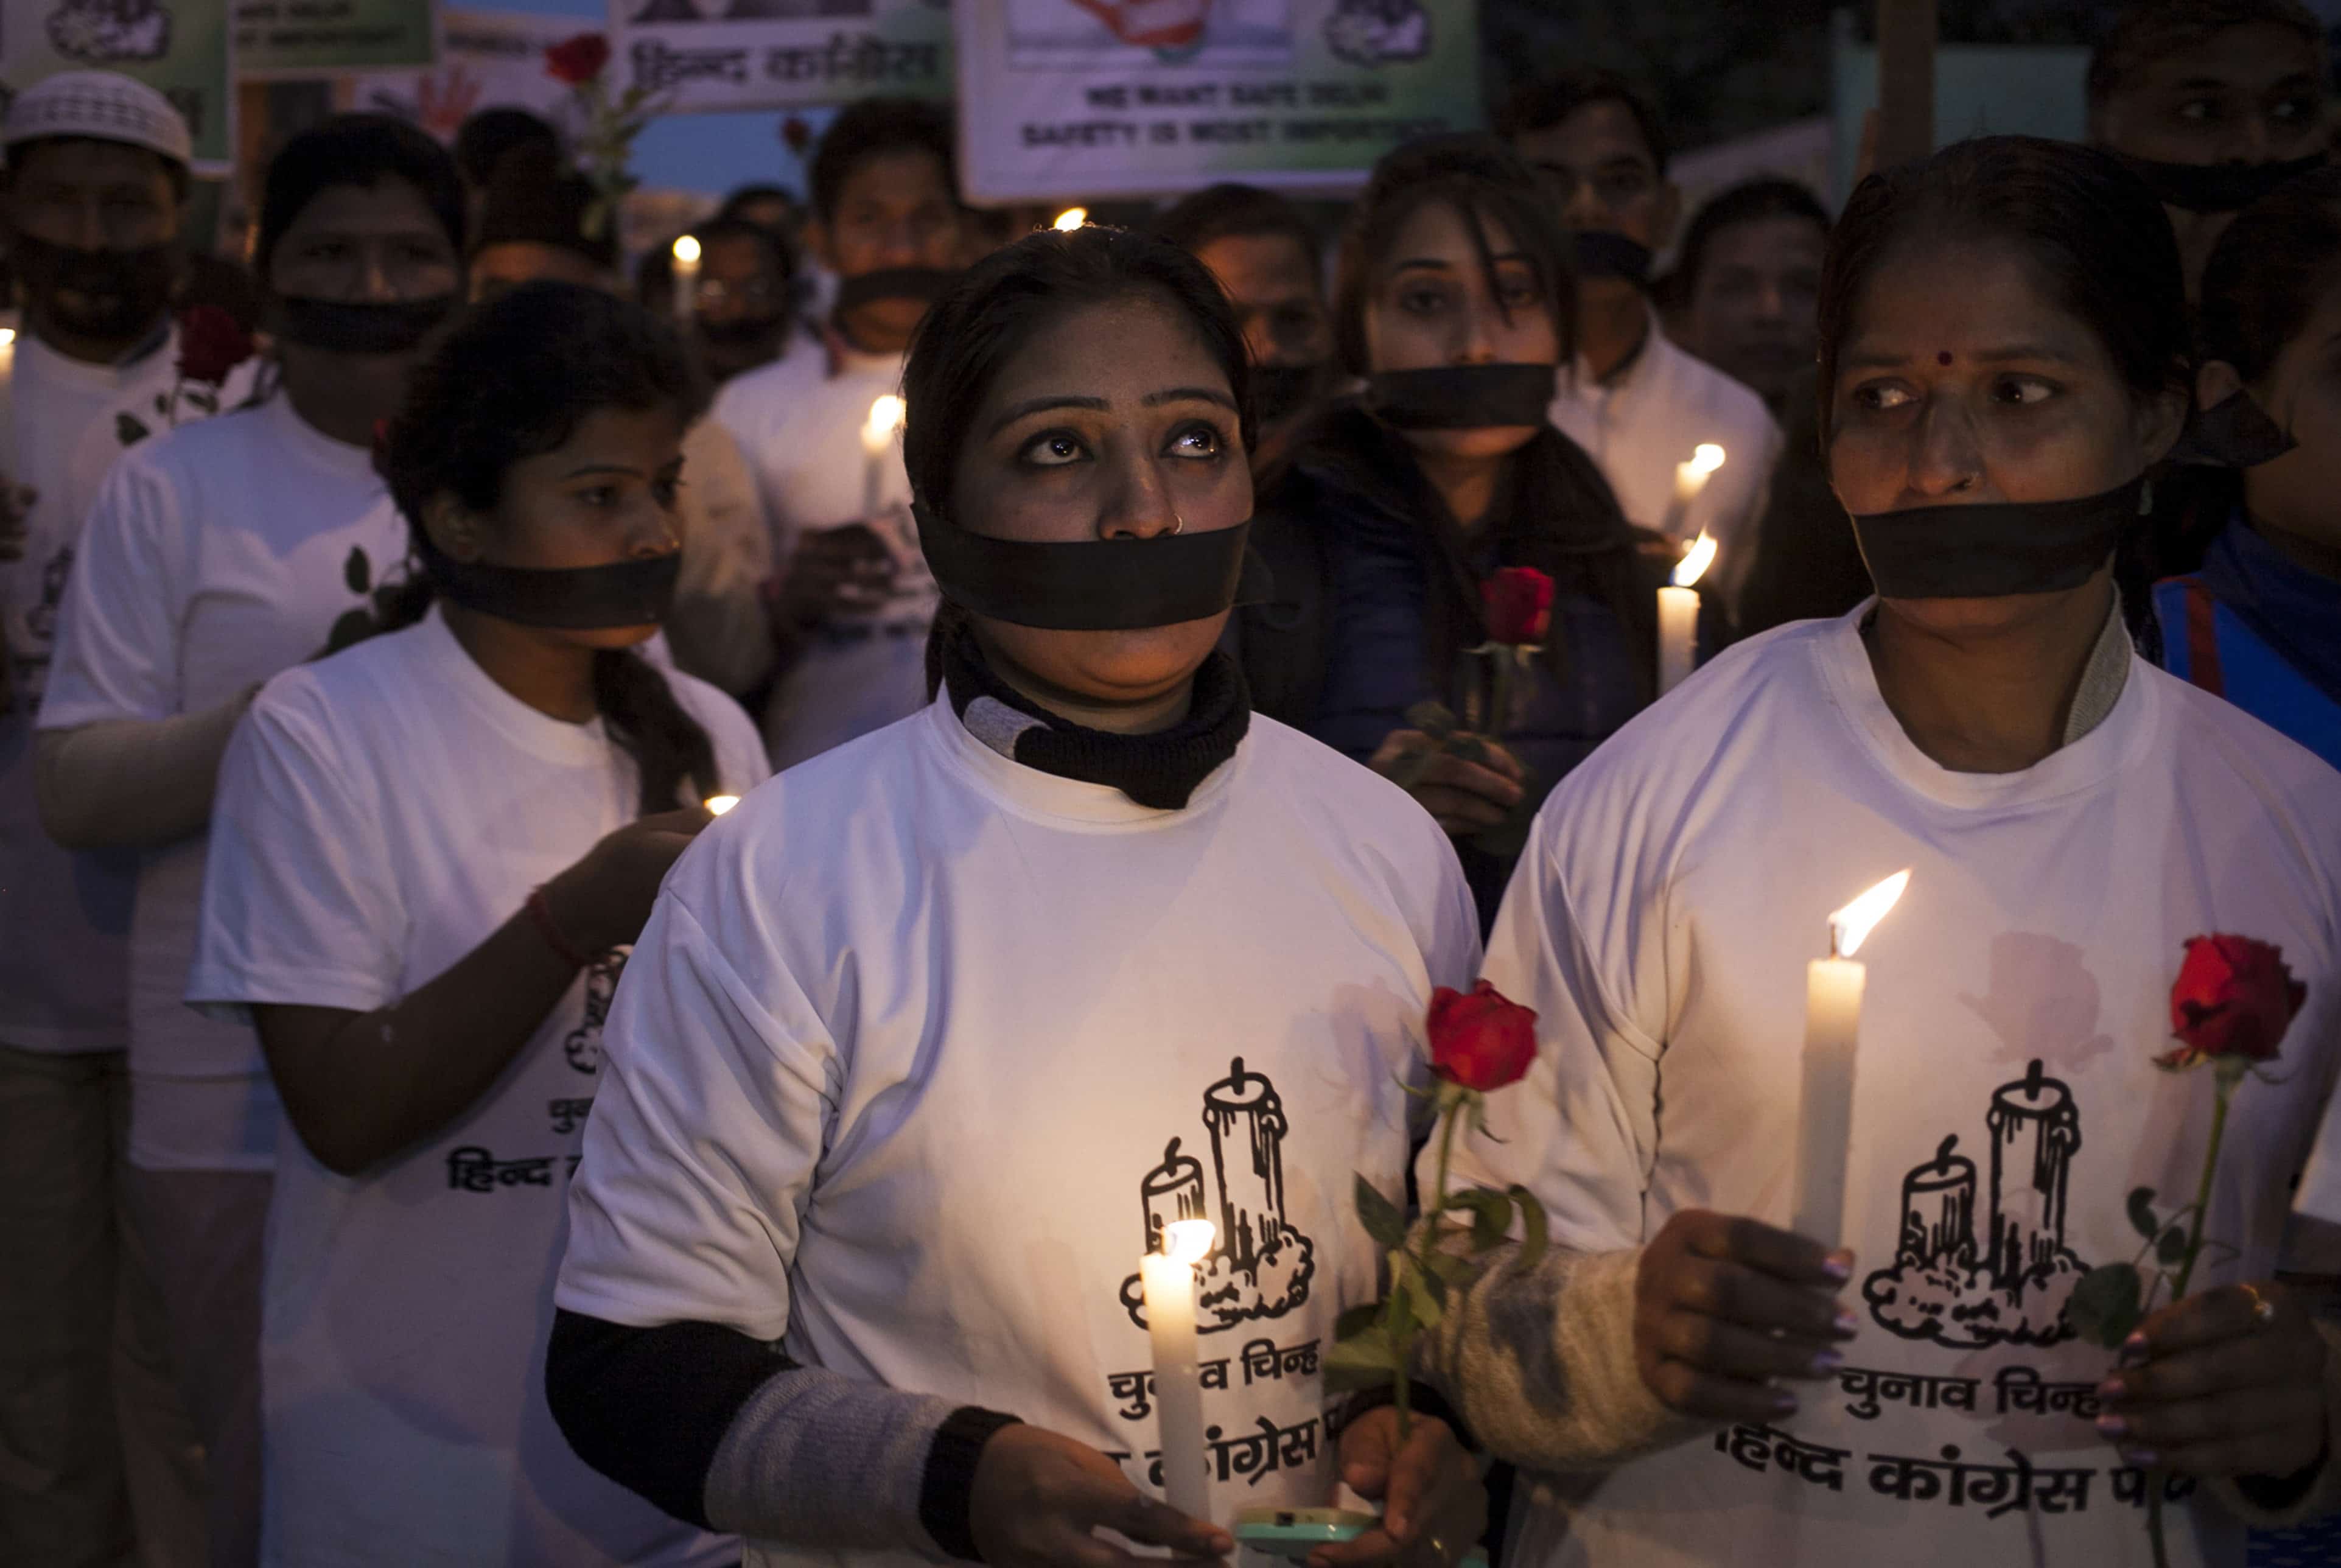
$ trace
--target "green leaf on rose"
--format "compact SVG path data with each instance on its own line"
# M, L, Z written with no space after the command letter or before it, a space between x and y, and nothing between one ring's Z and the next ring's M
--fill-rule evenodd
M1425 1264L1429 1271L1450 1287L1462 1288L1467 1286L1479 1272L1470 1258L1445 1253L1434 1253Z
M1355 1202L1361 1226L1375 1242L1386 1249L1402 1248L1406 1239L1407 1226L1403 1212L1360 1174L1355 1179Z
M1388 1384L1399 1373L1401 1365L1389 1330L1377 1323L1356 1335L1338 1340L1323 1355L1320 1367L1325 1388L1331 1392L1352 1393Z
M2166 1267L2175 1267L2183 1263L2188 1248L2189 1240L2186 1226L2174 1223L2162 1233L2157 1242L2156 1248L2157 1261Z
M2077 1333L2085 1341L2110 1350L2118 1348L2142 1319L2143 1283L2137 1267L2125 1262L2094 1268L2076 1284L2067 1302L2066 1316Z
M1425 1326L1434 1326L1443 1319L1447 1300L1447 1282L1435 1269L1424 1268L1411 1275L1411 1283L1418 1290L1415 1309L1416 1315Z
M1549 1225L1546 1212L1540 1201L1526 1186L1515 1184L1509 1188L1509 1194L1517 1207L1524 1231L1524 1238L1516 1265L1521 1271L1532 1270L1541 1263L1549 1247Z
M2156 1189L2142 1186L2132 1190L2127 1198L2127 1211L2130 1222L2142 1238L2151 1241L2157 1238L2163 1227L2153 1207Z
M362 595L367 594L371 585L372 578L370 561L362 546L354 546L344 563L344 580L349 593Z
M1515 1203L1509 1194L1483 1188L1474 1188L1450 1195L1446 1208L1450 1212L1469 1212L1472 1217L1471 1240L1475 1251L1484 1251L1501 1243L1509 1233Z
M1384 1311L1383 1303L1376 1301L1350 1307L1337 1317L1334 1336L1337 1342L1348 1340L1370 1329L1378 1329Z

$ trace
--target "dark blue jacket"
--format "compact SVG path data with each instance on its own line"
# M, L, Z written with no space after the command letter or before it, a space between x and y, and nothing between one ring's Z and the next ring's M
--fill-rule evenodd
M1230 633L1258 708L1364 763L1419 702L1438 701L1461 715L1472 709L1468 682L1485 665L1464 652L1483 641L1478 584L1499 566L1535 566L1556 580L1553 647L1523 673L1499 737L1533 774L1513 830L1457 844L1485 925L1492 922L1528 820L1549 788L1649 700L1655 679L1655 594L1661 570L1639 551L1633 533L1591 460L1557 432L1544 431L1516 464L1512 492L1491 528L1464 538L1396 436L1358 414L1342 414L1300 456L1260 508L1253 540L1276 577L1274 601L1242 612Z

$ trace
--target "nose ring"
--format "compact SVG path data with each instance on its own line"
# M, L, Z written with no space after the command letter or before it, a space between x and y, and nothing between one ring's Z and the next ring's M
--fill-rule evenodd
M1174 527L1172 531L1172 537L1183 533L1184 524L1183 517L1174 513Z

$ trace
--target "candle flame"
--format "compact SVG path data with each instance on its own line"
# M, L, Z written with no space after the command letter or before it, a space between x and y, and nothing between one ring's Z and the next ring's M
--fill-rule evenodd
M864 432L866 439L874 444L882 444L892 440L895 433L902 424L906 411L905 400L894 394L883 394L875 399L872 404Z
M1711 474L1725 465L1727 459L1726 450L1718 444L1708 443L1696 445L1689 466L1703 476Z
M1177 1262L1191 1265L1200 1262L1209 1255L1217 1240L1216 1225L1209 1220L1183 1220L1170 1223L1163 1226L1162 1253Z
M686 265L695 265L700 261L702 254L701 243L692 235L685 235L673 241L672 251L674 260Z
M1058 232L1073 232L1085 225L1089 217L1088 209L1078 205L1066 209L1054 219L1052 226Z
M1671 578L1674 587L1689 588L1695 585L1711 564L1717 554L1718 546L1712 536L1703 531L1675 569Z
M722 816L739 804L740 797L730 794L719 794L707 798L703 803L704 807L712 815Z
M1911 873L1907 869L1878 884L1829 917L1834 957L1851 958L1878 922L1895 906L1910 880Z

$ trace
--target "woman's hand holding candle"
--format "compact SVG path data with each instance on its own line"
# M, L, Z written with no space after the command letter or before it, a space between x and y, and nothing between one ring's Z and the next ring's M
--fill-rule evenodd
M1769 1384L1774 1378L1819 1380L1831 1377L1841 1360L1837 1347L1854 1336L1858 1321L1836 1300L1851 1275L1853 1254L1748 1219L1693 1209L1675 1214L1644 1249L1639 1270L1634 1337L1637 1363L1644 1383L1661 1403L1679 1413L1701 1419L1762 1423L1786 1417L1798 1408L1795 1394Z
M1479 1465L1444 1421L1416 1412L1402 1443L1396 1407L1384 1406L1361 1414L1343 1428L1338 1453L1341 1481L1360 1497L1382 1505L1382 1523L1349 1542L1318 1548L1309 1557L1309 1568L1368 1568L1389 1563L1407 1568L1451 1568L1479 1542L1487 1524L1487 1495Z
M584 955L593 956L634 941L648 919L667 871L699 832L714 818L703 805L646 816L605 836L579 861L547 883L542 892L556 929Z
M1020 1423L1000 1429L985 1442L977 1467L970 1498L970 1531L990 1568L1140 1568L1147 1561L1112 1545L1095 1533L1109 1529L1135 1544L1168 1548L1181 1558L1206 1561L1226 1558L1235 1544L1225 1530L1190 1518L1141 1493L1106 1455L1065 1435Z

